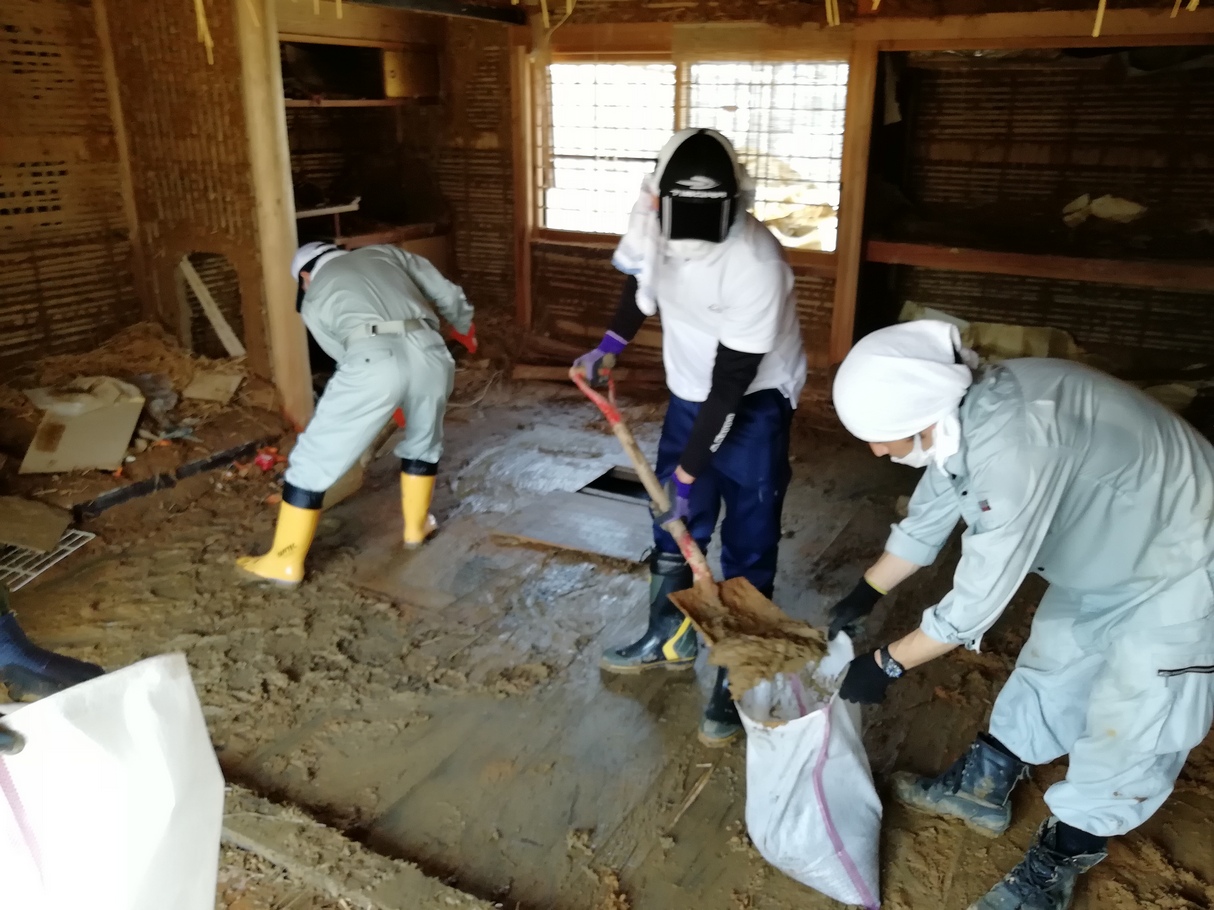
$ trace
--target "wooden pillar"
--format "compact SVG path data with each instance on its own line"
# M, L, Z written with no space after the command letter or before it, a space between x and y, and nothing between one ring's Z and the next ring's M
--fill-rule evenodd
M879 58L877 43L870 41L857 41L850 54L842 156L841 193L837 252L837 269L830 344L830 362L835 365L842 360L850 349L853 340L859 273L863 260L863 234L868 165Z
M252 0L235 3L241 62L241 77L257 220L264 313L246 314L246 326L252 316L267 327L272 373L287 419L300 428L311 418L313 405L306 332L294 306L296 287L288 268L297 245L297 239L278 43L276 0Z
M528 330L532 329L533 312L532 289L532 232L535 212L533 155L534 135L532 76L530 57L530 32L526 27L512 28L510 41L514 192L514 226L516 293L516 320L519 326Z

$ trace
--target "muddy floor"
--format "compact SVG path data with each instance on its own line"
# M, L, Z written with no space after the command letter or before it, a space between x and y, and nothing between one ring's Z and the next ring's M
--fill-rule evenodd
M448 448L434 505L444 530L416 556L400 552L396 467L390 455L376 461L361 492L324 515L304 588L290 593L241 586L231 568L234 556L266 546L274 518L268 477L207 474L104 514L89 525L99 539L13 598L25 626L42 643L115 667L164 651L183 651L190 661L221 762L228 777L272 798L291 801L382 853L412 860L433 875L505 908L764 910L839 906L786 878L759 858L744 832L744 747L708 751L694 740L698 715L714 671L701 659L696 673L619 678L601 675L596 662L603 647L629 640L643 628L646 579L641 566L519 544L494 532L509 514L547 492L574 489L622 460L593 408L560 386L505 386L500 381L466 393L448 417ZM796 617L817 623L876 555L914 472L879 462L853 443L798 427L775 601ZM966 745L981 724L1022 640L1040 589L1029 584L979 654L960 653L914 673L866 718L866 735L879 786L894 768L938 770ZM1209 741L1193 755L1172 799L1144 829L1114 843L1109 861L1090 873L1075 905L1082 910L1205 908L1214 904L1214 751ZM1041 792L1066 772L1061 764L1040 768L1015 797L1016 825L998 842L887 805L882 860L885 908L964 908L1015 862L1045 813ZM330 907L321 896L280 891L257 903L275 874L244 854L228 854L218 907ZM870 637L886 639L912 629L921 609L946 590L954 553L937 568L922 572L877 611ZM645 448L654 451L662 404L632 401L626 412ZM399 599L374 590L377 578L404 569L413 594ZM676 823L680 803L707 770L710 783Z

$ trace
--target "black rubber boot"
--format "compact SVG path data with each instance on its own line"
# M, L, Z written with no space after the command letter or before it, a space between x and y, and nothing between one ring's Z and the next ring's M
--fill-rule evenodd
M1035 840L1026 853L1024 859L983 897L971 905L969 910L1067 910L1071 905L1078 876L1087 871L1107 857L1107 850L1102 846L1093 852L1075 854L1065 851L1059 841L1060 828L1066 827L1052 817L1044 822L1038 830ZM1092 841L1101 843L1101 839L1088 837Z
M101 667L42 649L30 642L18 624L14 613L5 613L0 616L0 681L14 700L45 697L100 675L104 672Z
M650 560L650 603L649 624L644 636L634 643L622 647L606 649L600 661L600 667L605 671L621 674L635 674L651 669L692 670L698 651L697 635L690 622L669 599L669 595L692 587L693 579L691 569L681 555L655 552Z
M970 748L941 775L933 778L900 772L891 776L895 799L910 808L930 814L960 819L976 833L995 838L1005 832L1011 821L1010 795L1016 783L1027 776L1028 766L985 734L979 734Z
M728 673L722 666L718 671L714 687L701 720L697 739L704 745L713 748L723 747L740 735L744 729L728 684Z

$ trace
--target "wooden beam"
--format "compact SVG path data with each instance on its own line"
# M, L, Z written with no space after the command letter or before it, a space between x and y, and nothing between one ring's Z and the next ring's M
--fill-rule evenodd
M308 0L276 0L277 26L282 40L319 42L355 46L394 46L416 44L441 46L443 42L444 21L439 17L359 3L342 2L342 18L338 18L335 0L321 0L319 14L315 13L313 3Z
M513 147L515 295L516 322L522 329L531 329L533 320L531 240L534 227L535 194L533 161L534 147L532 65L529 55L530 35L523 29L512 29L510 46L511 60L511 100Z
M877 41L881 50L954 50L1011 47L1017 48L1152 45L1173 42L1160 39L1179 39L1186 43L1207 43L1204 39L1214 32L1214 10L1183 11L1172 19L1170 5L1161 4L1155 9L1108 10L1104 18L1101 38L1093 39L1091 35L1095 17L1094 3L1091 10L1005 13L927 18L866 17L855 24L854 33L857 41Z
M449 17L479 19L520 26L527 25L527 12L520 6L493 6L461 2L457 0L361 0L366 4Z
M859 42L853 46L849 68L841 168L841 187L834 305L828 354L831 364L841 362L853 343L859 274L863 258L863 231L869 155L880 54L873 42Z
M662 54L669 60L672 53L673 27L670 23L596 23L588 25L565 25L551 34L549 49L554 58L566 57L593 58L600 55L617 61L630 56L639 59Z
M1082 258L1056 255L1000 252L924 244L872 240L866 246L866 261L940 270L1110 284L1172 290L1214 290L1214 264L1180 261L1142 261Z
M262 293L253 301L245 300L244 325L267 326L270 368L287 419L297 427L305 426L313 412L311 375L305 328L295 309L296 286L288 267L297 246L297 239L279 51L276 0L255 0L235 4L242 76L241 83L259 242L259 262Z
M180 261L178 268L197 298L202 309L230 357L244 357L247 351L225 318L205 283L186 257Z

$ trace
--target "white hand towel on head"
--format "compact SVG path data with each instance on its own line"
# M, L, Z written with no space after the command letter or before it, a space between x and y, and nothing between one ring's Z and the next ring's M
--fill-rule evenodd
M612 265L620 271L637 278L638 286L636 301L639 309L648 317L657 313L657 302L654 290L657 260L663 247L661 231L658 215L657 186L655 175L650 174L643 179L640 194L630 214L627 232L622 236L612 259Z
M957 326L938 321L920 320L877 330L859 341L841 364L833 385L833 400L840 420L851 434L868 443L884 443L910 438L933 426L932 462L939 468L960 449L959 405L973 381L972 369L979 363L976 354L962 346Z

